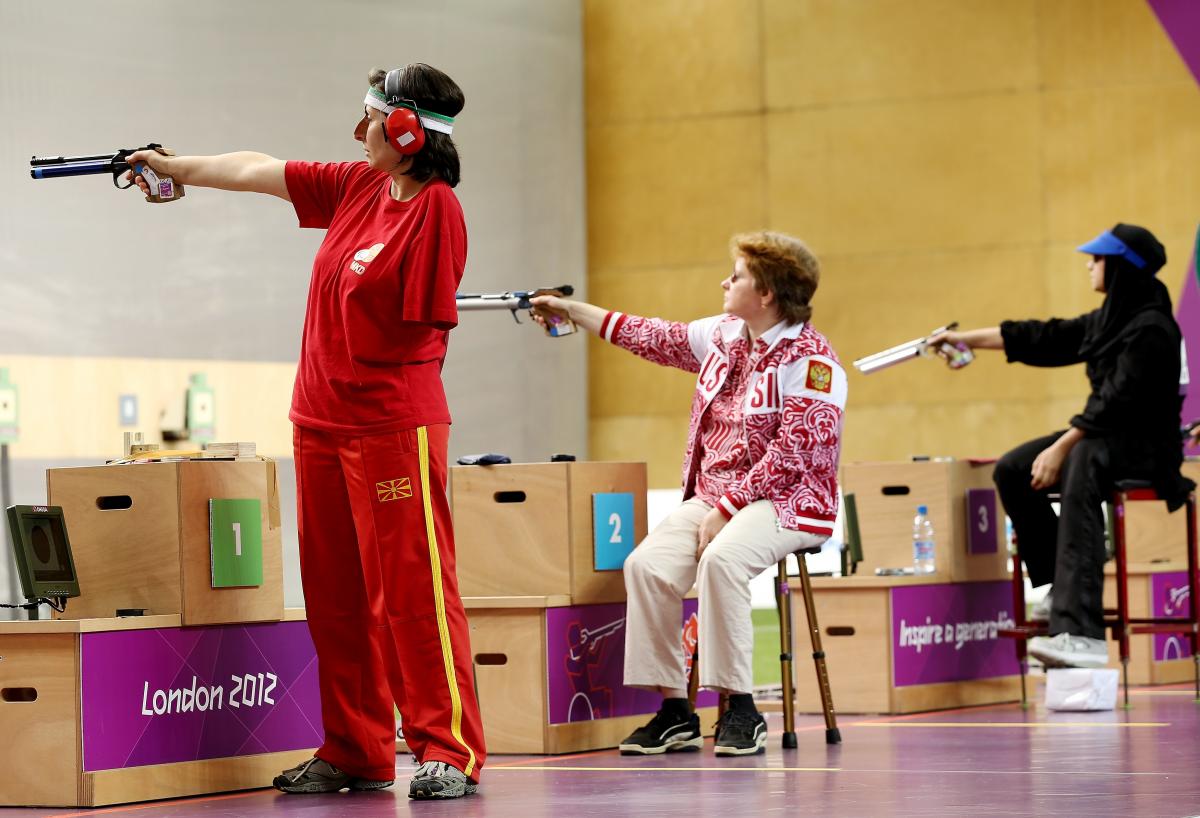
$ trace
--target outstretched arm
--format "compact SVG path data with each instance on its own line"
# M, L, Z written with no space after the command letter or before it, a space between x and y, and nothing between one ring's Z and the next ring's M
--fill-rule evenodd
M945 331L930 337L927 343L930 347L935 349L944 343L957 344L961 343L973 349L1004 349L1004 341L999 327L989 327L967 331Z
M603 319L609 310L584 302L571 300L555 296L534 296L530 301L535 307L540 307L553 312L565 313L570 319L585 330L598 335ZM543 313L535 311L533 315L534 320L546 329L546 318Z
M291 201L285 178L285 161L265 154L247 151L208 156L165 156L154 151L139 151L129 156L130 165L145 163L161 176L170 176L179 184L233 191L257 192L272 195L287 201ZM132 179L144 193L149 194L149 189L142 177L130 171L126 178Z
M536 309L533 316L544 328L548 317L537 313L546 310L555 310L568 315L581 327L612 343L654 363L679 368L693 373L698 372L716 321L722 316L686 323L636 316L608 310L594 305L552 296L538 296L530 300Z

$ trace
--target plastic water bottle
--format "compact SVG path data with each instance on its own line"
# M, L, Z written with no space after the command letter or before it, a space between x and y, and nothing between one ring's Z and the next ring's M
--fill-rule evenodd
M927 506L921 504L917 509L917 513L913 521L913 551L914 573L918 575L923 574L929 574L935 572L935 537L932 523L928 516Z

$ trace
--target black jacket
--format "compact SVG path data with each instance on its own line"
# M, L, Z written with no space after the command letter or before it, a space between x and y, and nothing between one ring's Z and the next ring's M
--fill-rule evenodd
M1171 315L1155 310L1141 311L1113 335L1112 342L1090 352L1081 352L1085 339L1095 334L1102 312L1101 308L1077 318L1002 322L1000 327L1008 361L1053 368L1084 362L1092 390L1081 413L1071 419L1070 424L1090 437L1104 437L1109 444L1111 464L1115 478L1149 479L1172 510L1181 505L1195 484L1180 474L1183 452L1180 430L1182 399L1179 388L1181 331Z

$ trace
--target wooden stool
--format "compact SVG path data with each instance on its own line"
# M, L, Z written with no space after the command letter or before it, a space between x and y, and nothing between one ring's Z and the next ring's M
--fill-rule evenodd
M1134 634L1177 633L1186 629L1189 637L1196 669L1195 677L1196 695L1200 700L1200 605L1197 600L1200 589L1200 575L1197 570L1200 559L1197 548L1196 500L1194 492L1189 493L1186 502L1187 554L1190 615L1186 619L1161 617L1133 618L1129 617L1128 580L1126 561L1125 506L1130 502L1162 500L1148 481L1136 480L1117 481L1109 500L1114 558L1116 563L1117 608L1104 610L1104 625L1118 641L1123 680L1124 704L1129 707L1128 687L1129 637ZM1026 640L1035 636L1048 635L1048 623L1027 621L1025 613L1024 577L1019 553L1013 560L1012 585L1015 627L1000 630L999 635L1015 639L1018 662L1020 666L1022 705L1027 705L1025 678L1028 668Z
M837 726L831 691L813 597L811 582L806 564L807 554L820 552L821 546L808 549L802 549L794 552L798 566L805 606L807 622L812 644L812 653L826 726L825 735L827 744L841 744L840 732ZM792 676L792 628L787 563L786 557L778 563L778 576L775 591L777 609L779 613L781 651L780 655L783 692L783 707L784 729L781 745L785 748L797 748L797 740L794 728L794 694Z
M775 598L779 617L781 677L782 681L784 730L781 747L794 750L798 745L795 729L794 694L792 678L792 628L787 563L787 556L777 564L778 575L775 587ZM826 725L825 738L827 744L841 744L841 737L837 724L824 654L822 647L810 580L805 560L806 555L821 552L821 545L793 552L798 564L808 624L812 642L814 662ZM688 698L694 709L699 685L699 646L693 651L691 671L688 682ZM725 711L726 698L721 696L720 713Z

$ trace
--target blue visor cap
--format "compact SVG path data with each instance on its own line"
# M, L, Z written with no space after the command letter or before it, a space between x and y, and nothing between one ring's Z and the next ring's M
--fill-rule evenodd
M1090 242L1080 245L1077 250L1084 253L1103 256L1117 256L1125 258L1136 267L1140 269L1145 269L1147 265L1146 261L1131 249L1119 238L1110 231L1105 231Z

